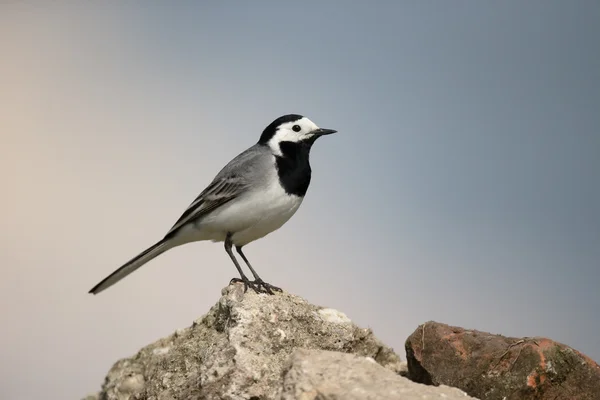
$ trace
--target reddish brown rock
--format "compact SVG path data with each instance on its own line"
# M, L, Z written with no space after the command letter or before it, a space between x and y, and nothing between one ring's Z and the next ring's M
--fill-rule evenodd
M468 330L431 321L419 326L407 340L405 344L410 379L420 383L451 386L459 388L472 396L484 400L520 400L538 399L600 400L600 366L588 357L565 345L545 338L514 338L473 330Z

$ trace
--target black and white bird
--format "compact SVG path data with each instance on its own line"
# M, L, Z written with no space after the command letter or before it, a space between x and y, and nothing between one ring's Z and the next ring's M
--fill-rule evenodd
M271 293L282 290L262 280L251 265L242 250L244 246L278 229L289 220L299 208L310 184L311 174L309 155L312 146L319 137L337 132L335 130L320 128L308 118L295 114L288 114L275 120L265 128L258 142L230 161L190 205L162 239L123 265L91 289L89 293L97 294L113 285L159 255L175 247L192 242L209 240L215 242L224 242L226 251L242 278L234 278L231 282L244 282L245 290L249 287L258 292ZM248 280L233 253L232 247L236 249L254 276L254 281Z

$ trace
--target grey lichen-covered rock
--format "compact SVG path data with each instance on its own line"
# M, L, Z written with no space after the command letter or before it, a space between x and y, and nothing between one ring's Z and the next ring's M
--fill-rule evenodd
M414 382L380 366L372 359L344 353L316 350L304 350L300 349L293 353L288 364L284 370L282 400L319 400L323 399L332 400L413 400L434 399L455 400L472 399L459 389L442 386L435 387L422 385Z
M357 327L342 312L313 305L301 298L287 293L279 293L273 296L244 291L240 283L223 288L223 296L211 310L190 327L179 331L140 350L135 356L118 361L109 371L99 397L108 400L147 399L165 400L184 399L252 399L256 400L281 398L282 373L293 351L298 348L325 350L354 354L372 359L395 376L402 368L399 357L391 349L375 338L371 330Z

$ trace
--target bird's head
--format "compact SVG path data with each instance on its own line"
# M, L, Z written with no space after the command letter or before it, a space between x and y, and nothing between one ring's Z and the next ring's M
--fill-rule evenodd
M336 130L320 128L308 118L297 114L289 114L278 118L266 127L261 136L259 142L261 144L268 145L275 153L279 152L281 142L288 142L305 143L311 145L315 140L321 136L336 133Z

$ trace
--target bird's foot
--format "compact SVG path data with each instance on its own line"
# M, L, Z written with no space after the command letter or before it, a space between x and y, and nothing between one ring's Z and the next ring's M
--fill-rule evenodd
M262 291L270 295L274 295L274 292L282 292L282 289L278 287L272 285L263 281L263 280L259 278L251 282L254 284Z
M282 289L266 282L259 278L251 282L248 278L244 277L245 278L233 278L230 280L230 284L237 283L244 283L244 292L246 292L249 286L256 293L266 293L270 295L274 295L274 292L282 292Z
M248 288L249 287L257 293L261 293L261 289L252 281L251 281L246 277L242 278L233 278L230 280L230 284L237 283L243 283L244 285L244 292L246 292Z

